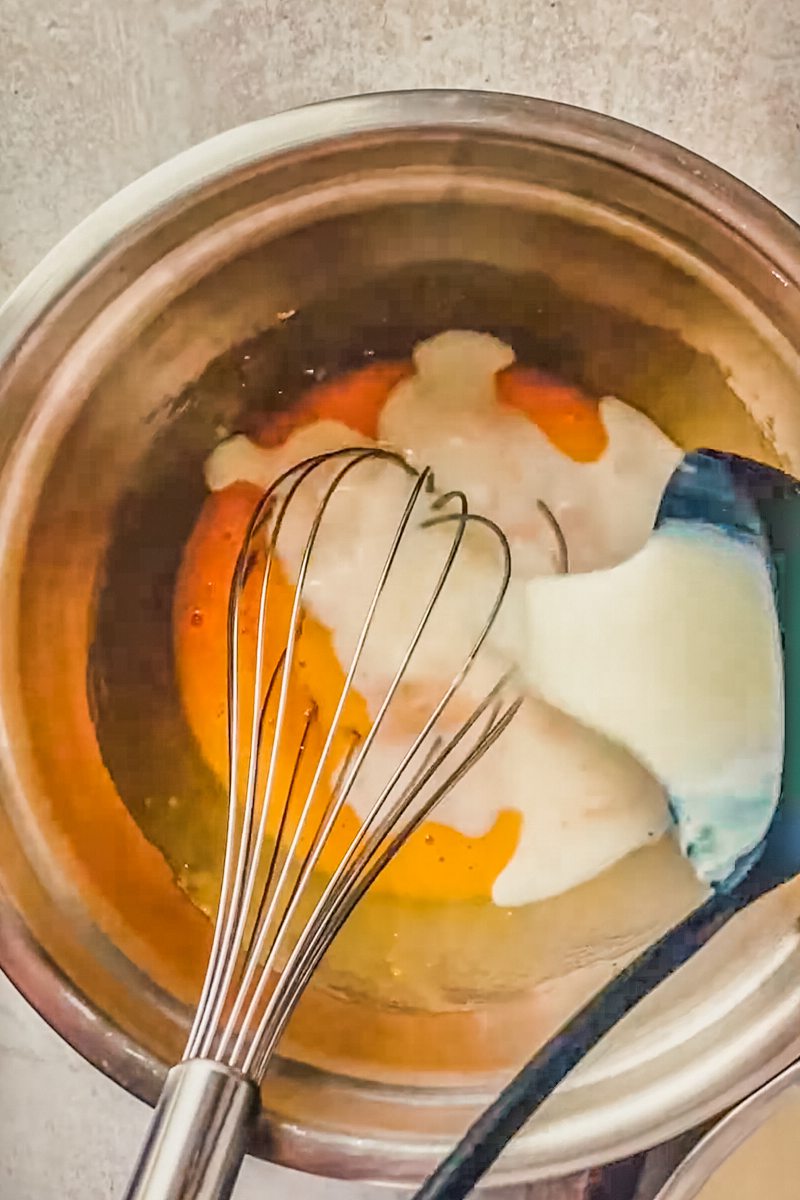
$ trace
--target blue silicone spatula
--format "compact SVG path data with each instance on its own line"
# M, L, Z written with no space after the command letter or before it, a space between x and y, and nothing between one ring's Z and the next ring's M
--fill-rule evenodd
M773 602L780 631L783 660L784 736L780 761L773 763L778 802L770 801L767 816L754 844L749 844L711 880L708 899L639 956L581 1010L514 1077L416 1193L416 1200L460 1200L469 1193L532 1114L600 1040L647 995L697 953L738 911L800 873L800 726L796 710L800 700L800 484L782 472L733 455L704 450L685 455L664 492L653 536L668 530L691 536L707 530L758 551L771 577ZM741 810L741 797L730 796L728 816ZM681 847L691 860L698 847L682 837ZM723 818L724 798L718 814Z

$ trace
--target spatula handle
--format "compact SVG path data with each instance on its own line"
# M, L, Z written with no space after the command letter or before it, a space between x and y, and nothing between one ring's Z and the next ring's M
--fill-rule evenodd
M740 905L738 899L730 895L714 893L708 901L638 957L590 1001L578 1014L523 1067L490 1107L486 1109L414 1196L414 1200L463 1200L499 1156L503 1148L564 1079L629 1011L690 958L734 915Z

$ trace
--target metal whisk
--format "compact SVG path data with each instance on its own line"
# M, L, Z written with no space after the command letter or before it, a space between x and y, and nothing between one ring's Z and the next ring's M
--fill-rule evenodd
M229 770L227 836L219 905L205 982L182 1062L170 1070L128 1191L126 1200L220 1200L231 1195L260 1105L259 1089L280 1038L311 975L357 902L415 829L502 733L519 705L502 676L475 701L454 721L453 704L500 610L510 577L510 553L505 537L489 520L470 512L463 493L436 494L431 470L416 471L396 454L380 448L355 447L319 455L294 465L267 490L252 516L234 573L228 611L228 708ZM297 720L296 665L308 666L301 656L312 568L326 514L357 471L375 469L401 472L404 504L375 583L368 589L363 617L335 709L322 730L318 707L309 699ZM375 745L394 702L464 546L467 530L484 533L493 543L498 571L489 609L438 698L414 709L415 723L400 758L374 793L355 833L342 843L340 817L359 779L363 787ZM438 525L447 529L442 562L431 590L420 598L420 611L399 661L392 666L368 728L358 733L347 725L347 712L368 641L390 593L393 571L409 571L407 539ZM305 543L298 558L291 611L275 612L272 576L282 569L282 539L306 519ZM255 597L255 630L246 603ZM311 487L315 506L305 510Z

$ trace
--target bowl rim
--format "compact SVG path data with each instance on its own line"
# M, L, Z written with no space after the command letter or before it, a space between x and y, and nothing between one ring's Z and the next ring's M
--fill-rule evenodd
M779 282L800 289L800 227L764 197L719 167L666 139L609 116L557 102L506 93L443 89L381 92L320 102L234 127L170 158L115 194L69 232L21 282L0 309L0 378L29 333L114 246L161 212L235 172L286 153L368 134L469 132L510 137L602 159L692 202L766 255ZM129 1038L62 974L42 952L15 913L5 913L0 890L0 965L14 986L57 1033L68 1024L70 1045L95 1067L142 1099L153 1090L153 1073ZM287 1126L275 1161L314 1172L329 1173L328 1134ZM376 1178L376 1147L368 1136L361 1147L336 1147L337 1173L344 1178ZM545 1172L512 1153L492 1175L492 1184L526 1181ZM404 1175L379 1174L379 1181L399 1183L419 1174L419 1152L407 1152ZM639 1138L619 1144L620 1155L645 1149L653 1141ZM717 1112L720 1104L709 1103L700 1120ZM764 1065L769 1074L784 1063ZM764 1074L744 1086L759 1085Z
M569 104L512 93L451 89L408 89L341 97L287 110L231 128L169 158L115 193L67 233L14 289L0 309L0 369L33 322L41 318L95 260L127 232L168 205L233 172L269 157L343 137L380 132L466 130L479 124L484 132L518 136L600 157L692 200L768 255L785 280L800 287L800 225L754 189L720 167L671 140L614 117Z

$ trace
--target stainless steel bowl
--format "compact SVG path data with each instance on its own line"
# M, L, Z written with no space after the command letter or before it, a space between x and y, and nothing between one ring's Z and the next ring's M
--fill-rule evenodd
M207 925L178 890L160 852L142 836L153 773L187 754L187 736L172 696L164 603L179 549L202 499L199 465L220 431L320 361L335 365L366 345L392 353L429 329L469 324L512 334L530 357L642 406L684 444L711 444L800 467L800 231L765 201L709 164L643 132L588 112L511 96L436 92L375 96L326 104L237 129L182 155L118 195L71 234L18 289L0 316L0 952L3 967L35 1007L72 1045L126 1088L151 1102L180 1047L207 943ZM796 923L800 898L789 889L745 917L687 972L608 1041L509 1149L496 1173L497 1182L559 1174L632 1153L687 1128L746 1094L795 1054L800 995ZM507 1060L446 1071L368 1071L354 1061L284 1059L269 1084L269 1112L253 1151L302 1169L346 1177L413 1182L429 1168L528 1046L524 1012L509 1016ZM156 726L144 700L156 693L163 699ZM353 1041L355 1059L371 1035L365 1023Z
M800 1064L795 1063L783 1071L732 1111L699 1141L659 1192L655 1200L695 1200L724 1164L745 1145L786 1106L790 1104L796 1109L800 1092ZM790 1167L785 1161L771 1164L779 1169ZM769 1164L765 1162L763 1167L764 1177L769 1178ZM731 1168L736 1170L736 1164L732 1163Z

